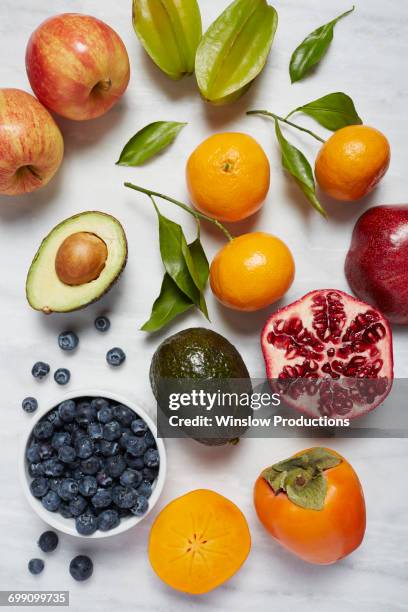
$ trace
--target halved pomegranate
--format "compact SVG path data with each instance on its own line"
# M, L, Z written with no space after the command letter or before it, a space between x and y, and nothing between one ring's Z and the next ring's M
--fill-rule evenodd
M261 340L268 378L274 390L278 390L286 403L299 410L314 416L354 418L374 409L383 402L391 389L393 380L392 334L389 324L380 312L369 305L339 290L328 289L312 291L300 299L276 312L270 317L263 330Z

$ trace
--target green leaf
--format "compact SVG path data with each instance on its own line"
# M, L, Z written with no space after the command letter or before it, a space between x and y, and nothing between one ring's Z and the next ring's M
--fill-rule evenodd
M199 238L197 238L194 242L189 245L187 251L183 250L188 268L191 276L196 286L200 292L200 300L199 307L207 319L209 320L208 311L203 291L204 291L208 278L209 272L209 267L208 262Z
M182 292L189 297L192 302L199 306L200 298L199 291L190 273L191 262L187 263L186 254L188 259L188 248L184 234L181 226L167 218L157 211L159 220L159 230L160 250L162 261L167 272Z
M347 95L341 92L337 92L329 94L297 108L290 113L287 117L288 118L297 112L301 112L315 119L322 126L332 131L335 131L349 125L353 125L362 124L362 120L357 113L353 100Z
M185 127L186 123L159 121L147 125L135 134L128 142L125 146L120 155L117 165L128 166L136 166L140 165L170 145L174 140L180 131Z
M208 29L204 35L198 47L195 62L195 69L198 86L203 97L210 102L217 104L224 104L240 97L262 70L267 60L277 27L278 17L275 9L267 4L266 0L234 0Z
M208 280L209 274L209 264L205 253L200 240L198 236L197 239L189 245L190 252L195 268L197 285L199 289L204 290L206 286Z
M277 138L280 146L282 157L282 165L294 178L300 188L315 209L326 218L326 212L317 198L316 194L315 183L311 166L302 152L288 142L284 137L281 131L278 120L275 119L275 129Z
M292 83L301 80L315 65L319 63L326 53L333 39L334 28L338 21L349 14L354 11L354 5L350 10L342 14L333 20L327 23L310 33L295 50L292 55L290 62L289 70Z
M133 0L133 25L136 33L142 45L155 64L172 79L179 79L185 75L193 73L196 50L201 38L202 32L201 16L197 0Z
M177 316L183 313L192 307L193 303L177 286L166 272L163 279L160 294L154 302L150 318L141 328L142 331L151 332L157 331L168 324Z

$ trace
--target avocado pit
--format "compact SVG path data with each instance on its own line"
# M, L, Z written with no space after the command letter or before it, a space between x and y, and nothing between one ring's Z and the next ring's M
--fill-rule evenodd
M88 232L77 232L67 237L60 246L57 252L55 260L55 270L58 277L61 282L67 285L76 286L85 284L97 279L100 275L105 266L108 255L108 249L106 243L99 237L95 234Z

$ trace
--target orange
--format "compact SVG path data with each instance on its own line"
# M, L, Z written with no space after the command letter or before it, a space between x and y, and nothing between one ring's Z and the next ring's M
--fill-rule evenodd
M218 252L211 264L210 273L211 288L216 297L226 306L233 309L244 311L254 311L264 308L280 299L290 287L294 279L295 267L292 255L285 243L275 236L261 232L255 232L242 235L232 240Z
M239 221L248 217L260 209L269 190L270 178L270 169L269 162L263 149L252 137L246 134L228 132L213 135L201 143L192 153L187 163L186 172L187 184L192 202L197 210L220 221L232 222Z
M315 167L316 179L321 189L330 196L338 200L351 201L358 200L372 191L387 171L390 160L390 148L388 140L381 132L371 127L363 125L355 125L340 129L331 136L322 147L317 157Z

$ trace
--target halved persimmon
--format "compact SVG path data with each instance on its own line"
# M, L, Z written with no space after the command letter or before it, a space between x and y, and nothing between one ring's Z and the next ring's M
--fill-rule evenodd
M332 564L354 551L362 543L366 525L365 503L361 484L351 465L334 450L318 447L302 451L286 460L265 469L257 479L254 490L254 503L259 518L270 534L288 550L306 561L317 564Z
M191 594L201 594L206 593L219 586L233 576L245 561L250 551L251 539L247 521L238 507L228 499L211 490L200 489L192 491L170 502L158 515L151 528L149 543L149 559L156 574L167 584L177 590Z

